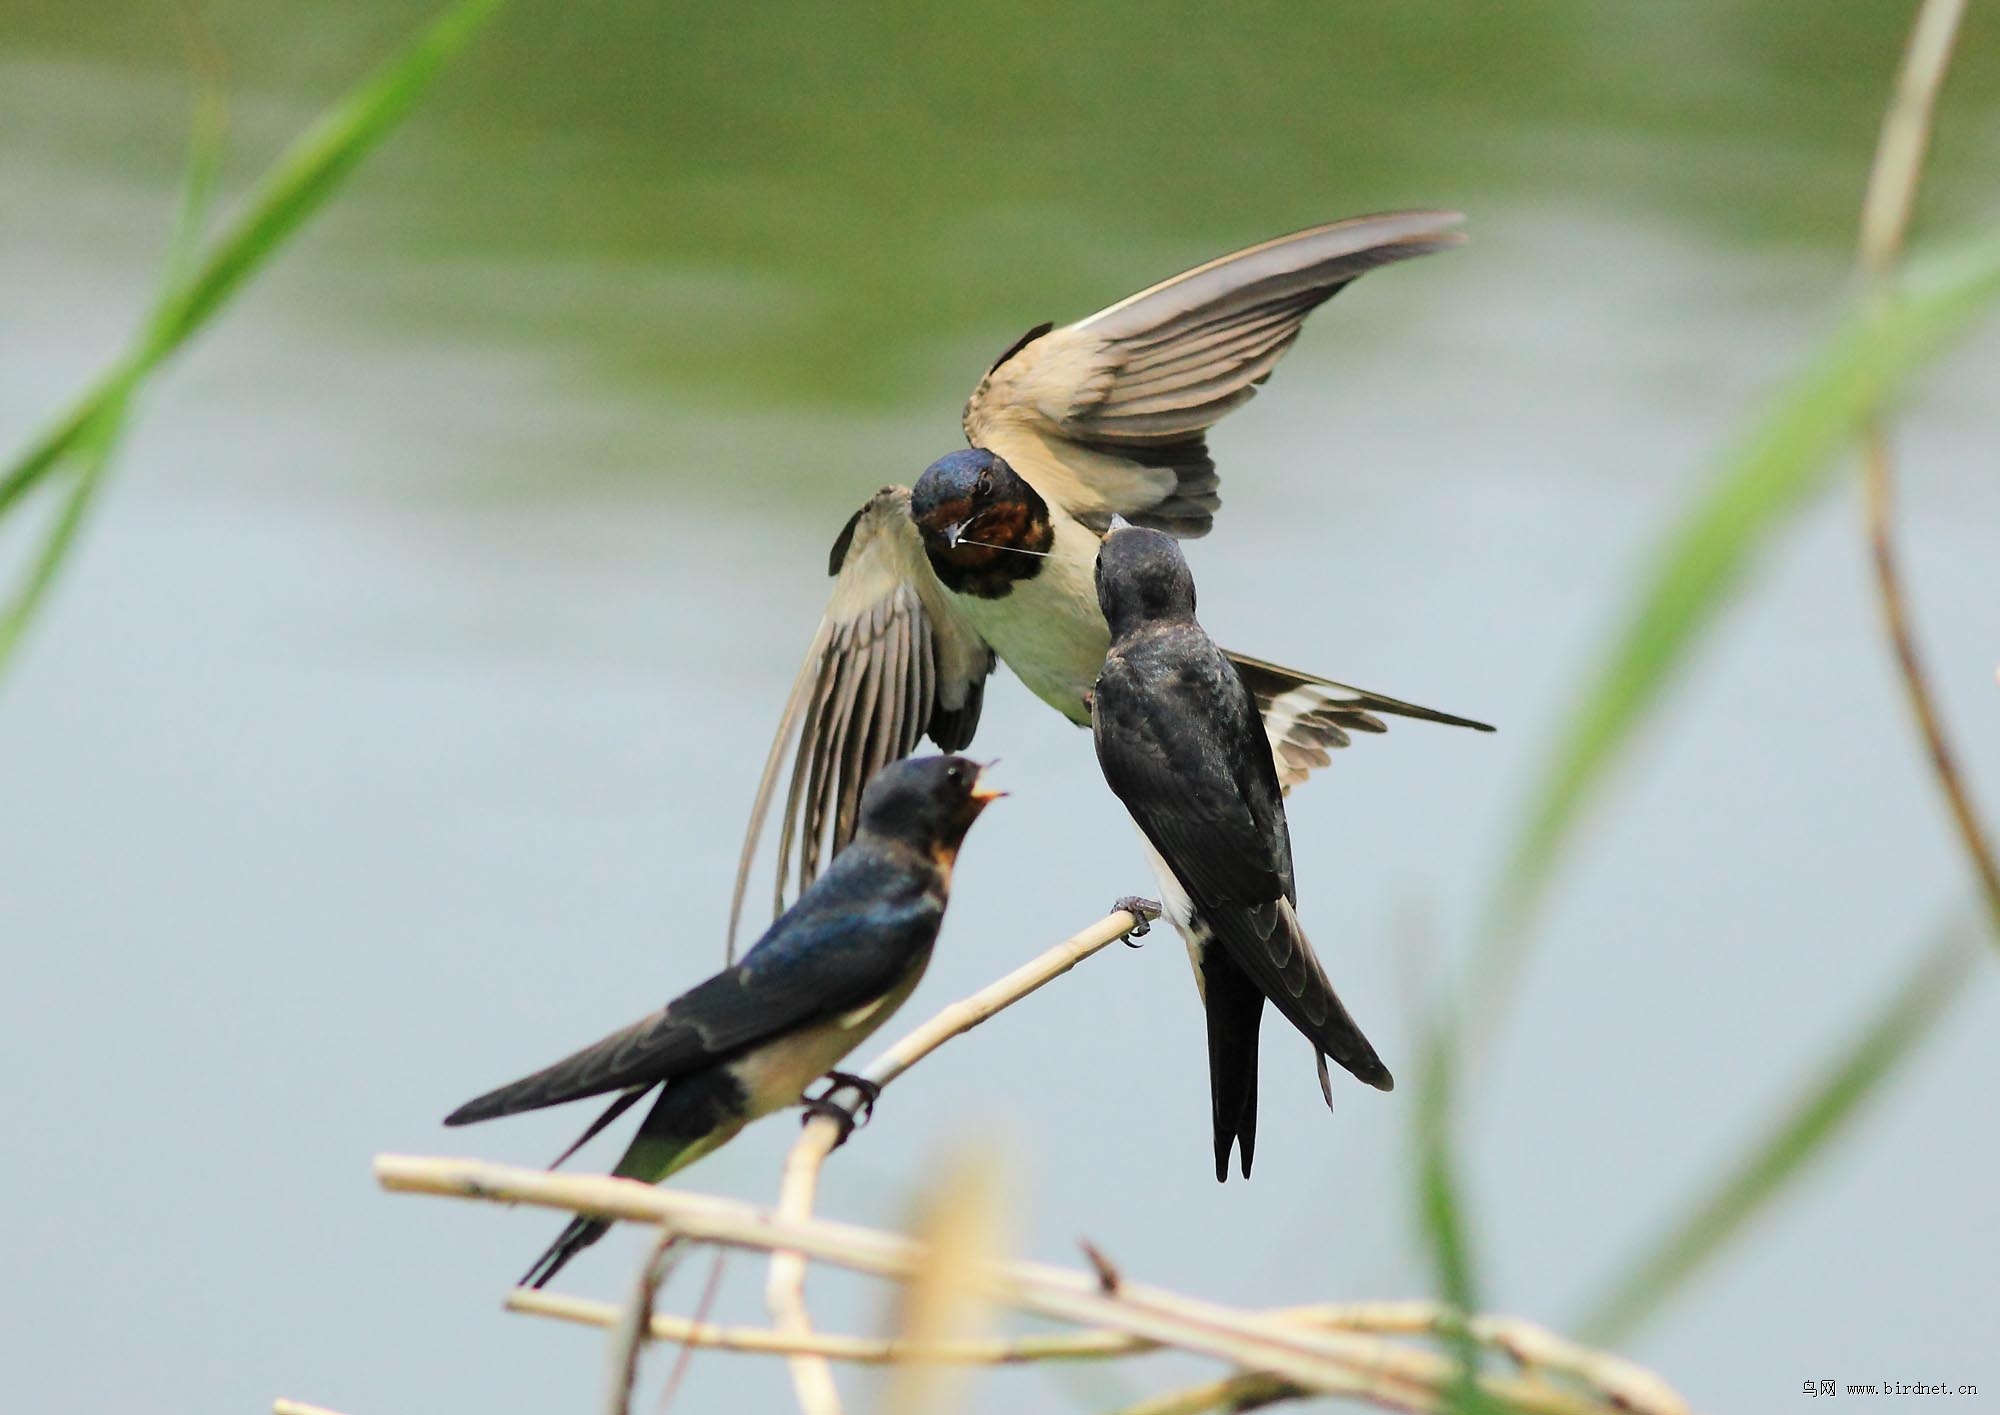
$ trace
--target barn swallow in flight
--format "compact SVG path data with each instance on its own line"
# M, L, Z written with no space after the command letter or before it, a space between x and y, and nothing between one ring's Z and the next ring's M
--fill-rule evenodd
M1323 1093L1331 1106L1328 1056L1369 1086L1392 1090L1392 1077L1338 998L1298 921L1293 866L1280 782L1255 697L1239 667L1196 622L1194 582L1176 541L1161 532L1118 524L1102 540L1096 563L1097 593L1113 639L1094 692L1094 740L1103 774L1144 837L1162 893L1160 902L1188 946L1207 1020L1216 1179L1225 1181L1232 1142L1237 1143L1243 1177L1250 1175L1255 1135L1259 1025L1267 999L1314 1045Z
M947 752L970 744L997 655L1038 696L1079 726L1091 723L1087 698L1111 641L1091 580L1099 541L1113 515L1184 538L1206 534L1219 504L1217 474L1204 437L1211 424L1253 396L1315 308L1372 268L1462 244L1458 213L1412 211L1356 218L1280 237L1201 265L1061 329L1039 324L1007 349L975 387L962 415L969 447L932 463L912 488L887 486L851 517L831 550L832 598L791 694L759 784L736 883L730 926L733 938L757 844L775 796L788 743L797 736L782 816L773 905L781 910L795 856L797 889L811 882L823 856L851 835L860 789L872 773L929 738ZM1381 732L1380 712L1490 731L1482 724L1232 653L1259 709L1280 785L1289 790L1354 731Z
M924 975L945 910L954 859L968 828L997 793L979 784L983 768L959 756L901 760L878 774L861 797L858 832L825 872L737 963L638 1022L536 1073L470 1101L445 1118L454 1127L615 1092L619 1096L562 1159L658 1085L664 1087L612 1174L656 1183L732 1139L748 1122L803 1100L804 1088L843 1059L899 1007ZM607 1221L579 1216L521 1279L539 1288L609 1227Z

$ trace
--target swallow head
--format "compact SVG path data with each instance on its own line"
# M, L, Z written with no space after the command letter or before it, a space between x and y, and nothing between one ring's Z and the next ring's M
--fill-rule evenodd
M1035 575L1054 538L1047 502L1001 457L987 449L971 448L949 454L928 467L913 487L910 513L919 530L931 563L949 586L953 570L1005 584Z
M988 805L1005 794L984 783L988 767L959 756L908 757L884 767L869 783L860 801L860 831L917 848L949 867L968 829Z
M1134 526L1117 516L1100 544L1094 571L1099 604L1115 637L1151 622L1192 620L1195 612L1195 590L1193 578L1178 544L1171 536L1156 530Z

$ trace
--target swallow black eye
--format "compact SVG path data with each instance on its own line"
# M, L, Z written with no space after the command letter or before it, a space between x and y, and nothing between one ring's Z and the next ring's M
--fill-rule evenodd
M963 771L958 765L947 766L946 773L948 779L955 783L963 780Z
M994 489L993 477L990 472L982 472L977 480L976 489L977 494L981 496L990 496Z

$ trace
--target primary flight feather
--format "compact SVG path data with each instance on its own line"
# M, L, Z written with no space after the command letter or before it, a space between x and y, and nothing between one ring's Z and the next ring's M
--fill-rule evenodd
M965 748L978 726L985 681L999 660L1074 724L1090 724L1089 697L1111 639L1092 584L1098 545L1113 516L1183 537L1206 535L1220 502L1207 429L1254 394L1315 309L1367 270L1462 244L1456 212L1406 211L1344 220L1264 242L1186 271L1067 326L1039 325L1017 340L979 381L963 411L968 448L935 461L911 488L886 486L849 519L830 555L834 591L785 710L753 804L730 917L733 938L762 827L783 792L773 909L815 877L821 862L851 834L862 787L873 773L930 737L945 752ZM1231 654L1258 709L1281 789L1296 784L1355 732L1382 732L1381 713L1489 730L1483 724L1245 656Z

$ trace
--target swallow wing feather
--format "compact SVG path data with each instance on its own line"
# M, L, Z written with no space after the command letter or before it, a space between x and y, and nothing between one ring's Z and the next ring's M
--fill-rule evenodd
M862 787L883 765L912 753L926 734L945 752L961 750L973 737L994 655L936 580L909 512L910 491L900 486L883 488L848 521L829 558L834 590L786 706L756 793L733 892L728 936L737 935L751 868L782 777L786 777L774 885L773 914L784 911L789 874L802 894L832 855L852 836Z
M617 1090L650 1085L696 1069L796 1020L779 1015L743 986L739 968L732 968L695 988L674 1003L545 1068L469 1101L445 1119L446 1125L462 1125L549 1107Z
M964 428L970 444L998 453L1040 491L1101 530L1115 512L1138 524L1189 537L1206 534L1218 505L1216 471L1205 442L1206 429L1253 394L1297 336L1309 313L1370 268L1462 244L1457 212L1409 211L1355 218L1280 237L1198 266L1065 327L1033 330L1000 358L975 389L964 410Z
M640 1090L734 1057L760 1044L882 997L909 964L912 932L934 934L942 907L918 893L856 904L844 896L817 907L811 899L774 926L745 958L646 1017L541 1070L470 1101L445 1119L448 1126L468 1124L618 1091Z
M1355 731L1377 735L1388 730L1378 713L1492 732L1491 725L1347 685L1231 651L1227 655L1253 698L1272 749L1281 790L1287 793L1314 770L1331 765L1331 751L1349 744Z

